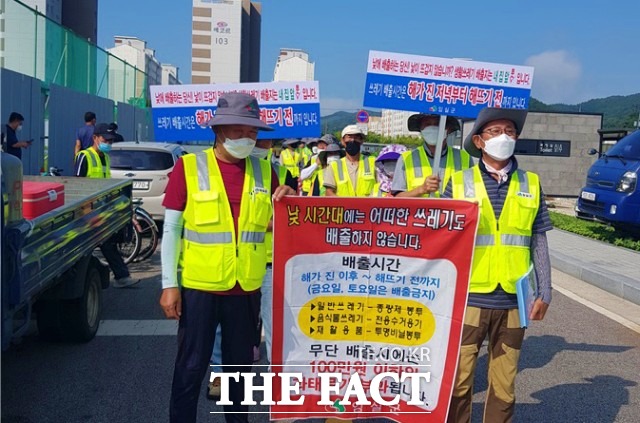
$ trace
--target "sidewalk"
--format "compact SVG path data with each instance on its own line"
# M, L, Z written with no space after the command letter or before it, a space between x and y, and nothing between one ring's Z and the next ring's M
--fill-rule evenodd
M552 267L633 303L640 305L640 253L625 249L560 230L555 229L547 233Z

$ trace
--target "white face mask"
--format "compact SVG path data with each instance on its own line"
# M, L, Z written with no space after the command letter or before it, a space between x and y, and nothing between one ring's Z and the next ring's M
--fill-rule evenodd
M239 159L243 159L249 156L254 148L256 141L250 138L241 138L233 140L225 137L225 141L223 144L223 146L232 157Z
M492 158L499 161L503 161L508 159L514 154L516 140L505 134L502 134L498 136L485 141L484 152Z
M318 154L319 149L317 148L319 147L315 146L313 147L312 148L312 153L315 154L313 155Z
M428 126L421 130L421 132L422 136L427 145L432 146L436 145L438 140L439 128L438 126Z
M331 164L331 163L339 161L339 156L334 155L332 156L328 156L327 159L327 164Z
M16 128L16 132L20 132L23 128L22 125L20 125Z
M262 159L266 159L270 150L271 149L262 148L258 147L254 147L250 154L253 156Z

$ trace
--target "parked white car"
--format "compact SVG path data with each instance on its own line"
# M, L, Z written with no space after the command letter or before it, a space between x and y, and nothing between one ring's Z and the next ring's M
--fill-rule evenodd
M169 176L178 158L188 152L178 144L155 142L119 142L113 144L110 154L112 178L127 179L133 179L133 197L142 199L142 208L149 212L155 220L163 220L165 210L162 205Z

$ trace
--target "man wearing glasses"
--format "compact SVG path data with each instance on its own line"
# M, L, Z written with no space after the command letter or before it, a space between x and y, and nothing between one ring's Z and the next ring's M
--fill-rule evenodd
M552 229L538 175L519 169L514 153L516 140L522 131L527 114L526 110L487 108L480 112L471 133L464 140L464 147L469 154L480 159L478 165L466 170L454 173L442 197L477 201L480 205L480 216L471 272L468 301L465 315L459 361L449 414L448 422L470 422L471 415L474 373L479 350L484 340L488 335L488 384L483 421L489 423L511 422L515 407L515 380L517 364L524 335L520 322L516 292L516 282L527 275L536 276L537 294L529 319L542 320L551 301L551 274L546 231Z

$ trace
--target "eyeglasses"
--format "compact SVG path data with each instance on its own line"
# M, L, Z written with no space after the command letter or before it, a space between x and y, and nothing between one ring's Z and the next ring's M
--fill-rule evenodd
M515 137L517 133L515 129L511 128L491 128L486 130L482 131L482 133L486 133L494 137L498 136L504 133L505 134L511 137Z

